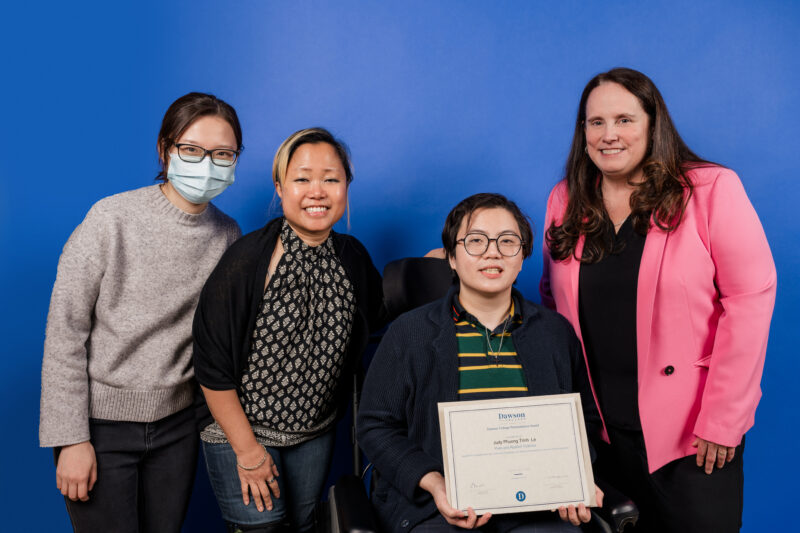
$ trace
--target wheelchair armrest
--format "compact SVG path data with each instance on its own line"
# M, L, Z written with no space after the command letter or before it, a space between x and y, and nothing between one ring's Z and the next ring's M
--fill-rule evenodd
M603 507L599 508L593 508L592 512L597 514L601 518L608 524L613 532L618 533L622 533L627 525L635 525L638 520L639 515L639 511L635 503L629 498L610 485L601 480L596 480L596 485L604 492Z
M353 475L344 475L329 489L329 500L331 516L332 533L378 533L378 526L362 480L358 477Z

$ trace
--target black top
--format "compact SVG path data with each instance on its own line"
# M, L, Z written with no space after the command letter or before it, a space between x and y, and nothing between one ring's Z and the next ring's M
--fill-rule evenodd
M637 349L636 317L638 274L646 236L635 232L630 217L624 221L616 236L610 223L607 229L607 238L613 241L613 253L606 255L601 261L591 264L581 264L579 276L579 313L580 325L594 387L606 423L611 426L624 429L641 429L638 407Z
M225 253L207 281L201 293L193 324L193 360L196 379L202 385L213 390L239 389L248 358L257 316L261 308L269 262L278 239L283 218L273 220L264 227L240 238ZM352 236L331 232L334 249L354 289L356 304L356 310L342 375L351 375L357 360L368 343L370 331L375 331L385 323L386 311L383 305L381 278L363 245ZM351 379L341 379L336 394L340 410L346 407ZM199 427L203 428L212 421L206 406L198 412Z
M358 417L358 440L379 473L371 497L384 532L403 533L438 512L430 495L418 487L419 480L430 471L444 471L437 402L459 401L458 346L451 302L459 287L453 287L445 297L402 315L389 327L369 368L364 385ZM522 324L513 332L530 395L540 395L579 392L589 439L600 433L600 419L592 397L580 344L568 320L553 311L524 300L517 291L513 291L515 301L520 302ZM498 515L488 523L501 530L518 519L517 515Z

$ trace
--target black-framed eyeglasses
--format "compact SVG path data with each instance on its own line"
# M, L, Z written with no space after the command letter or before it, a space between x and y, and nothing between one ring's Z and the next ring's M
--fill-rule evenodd
M521 237L513 233L505 233L500 235L496 238L489 238L486 234L480 233L468 233L465 237L456 241L458 243L463 243L465 250L469 255L476 256L483 255L488 249L491 242L495 243L500 254L506 257L514 257L519 253L524 242Z
M180 159L185 162L194 163L199 163L209 154L213 164L223 167L231 167L237 160L241 150L235 150L223 148L208 150L196 145L184 143L175 144Z

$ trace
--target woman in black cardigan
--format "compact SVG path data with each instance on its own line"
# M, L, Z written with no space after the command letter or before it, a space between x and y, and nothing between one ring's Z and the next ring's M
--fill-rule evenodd
M336 415L347 395L347 377L366 345L370 331L383 325L381 278L364 247L357 239L331 230L344 213L351 170L346 147L325 130L316 128L293 133L279 148L273 166L273 179L285 215L237 241L225 254L204 287L194 321L194 369L212 416L204 418L201 435L210 479L229 531L310 531L313 526L313 509L322 489L330 464Z
M512 286L531 250L532 232L527 219L514 203L497 194L478 194L465 199L449 213L442 236L445 253L460 282L443 298L399 317L386 333L367 374L358 415L359 443L378 471L372 500L385 531L449 531L478 528L500 531L530 531L533 523L537 532L576 531L576 525L589 520L591 514L583 505L559 510L564 523L549 513L499 516L491 520L488 513L478 517L471 508L465 513L451 507L446 499L437 403L461 400L580 392L588 434L599 432L600 419L592 397L578 339L566 319L543 307L526 301ZM472 346L462 346L463 339L472 337ZM467 355L477 361L461 365ZM485 374L473 373L489 367Z

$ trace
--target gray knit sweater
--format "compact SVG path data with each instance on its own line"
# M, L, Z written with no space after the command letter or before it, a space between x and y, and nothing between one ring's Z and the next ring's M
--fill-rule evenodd
M224 251L241 233L235 221L210 204L202 214L192 215L177 209L155 185L108 197L96 203L70 237L60 258L48 316L43 360L40 423L40 445L46 447L67 445L89 440L89 418L141 422L157 421L190 405L193 399L191 352L191 323L201 288Z

